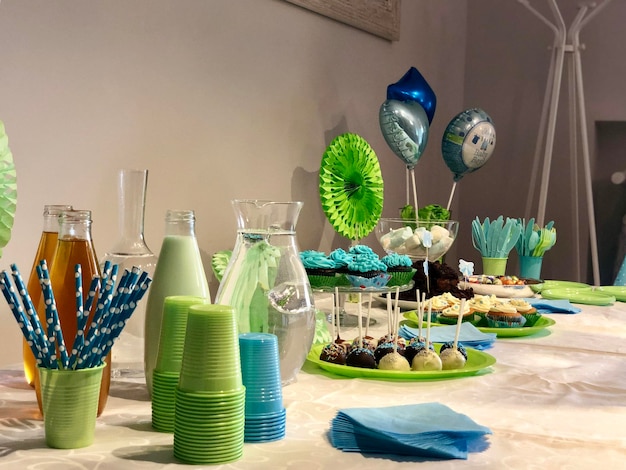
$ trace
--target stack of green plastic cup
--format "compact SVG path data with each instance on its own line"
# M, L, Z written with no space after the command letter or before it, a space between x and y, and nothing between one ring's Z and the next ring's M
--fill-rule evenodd
M175 390L178 384L180 374L186 331L188 310L190 306L198 304L205 304L210 301L206 298L194 296L168 296L164 300L162 323L156 366L153 372L152 411L152 425L155 430L163 432L174 432L175 403Z
M188 464L220 464L238 460L243 453L245 414L245 388L242 382L237 326L233 309L229 306L205 304L189 307L180 378L175 394L174 457Z

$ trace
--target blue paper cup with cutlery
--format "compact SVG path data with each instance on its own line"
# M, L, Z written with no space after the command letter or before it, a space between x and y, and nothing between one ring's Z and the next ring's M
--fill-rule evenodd
M541 270L543 258L542 256L519 256L520 274L520 278L541 279Z

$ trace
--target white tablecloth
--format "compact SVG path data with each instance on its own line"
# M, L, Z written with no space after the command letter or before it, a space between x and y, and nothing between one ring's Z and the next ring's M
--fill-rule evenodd
M493 348L485 350L498 359L489 374L439 381L399 382L341 378L324 373L316 366L307 363L295 383L284 388L284 400L287 411L287 433L285 439L274 443L245 444L243 457L235 463L208 468L241 469L365 469L427 468L438 469L466 468L489 469L626 469L626 303L605 307L583 306L583 312L576 314L551 314L557 323L543 334L527 337L497 340ZM173 459L173 435L155 432L151 428L151 406L144 386L131 380L113 380L107 407L97 422L94 444L87 448L72 450L47 449L33 390L24 383L22 372L17 367L0 371L0 468L158 469L188 467ZM340 408L420 403L440 402L490 428L494 432L488 439L491 445L485 452L469 454L469 459L421 462L391 455L368 455L341 452L330 445L327 435L330 421ZM374 332L386 332L386 313L375 309L372 317L378 320ZM342 331L342 337L356 336L356 331ZM318 301L318 306L329 305L323 295ZM347 304L348 310L355 311L355 304Z

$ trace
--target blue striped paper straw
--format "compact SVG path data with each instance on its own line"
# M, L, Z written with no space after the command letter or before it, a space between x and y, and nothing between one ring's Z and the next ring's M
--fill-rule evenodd
M65 344L57 310L46 261L42 260L37 268L37 271L43 291L46 307L46 311L48 327L48 338L54 337L54 342L56 342L61 358L61 362L64 368L69 368L69 358Z
M72 354L70 358L70 368L74 368L85 344L86 328L95 296L100 284L100 278L97 276L93 276L89 289L87 300L82 308L82 316L78 318L77 333L72 348Z
M20 272L16 264L11 264L11 273L18 291L19 292L23 302L27 317L35 333L35 340L38 341L41 350L48 349L48 340L43 329L29 293L24 283Z
M35 338L35 333L22 308L19 303L19 300L11 284L6 271L3 271L0 280L0 288L22 332L36 360L37 364L47 366L45 357L42 351L38 346L38 342Z
M87 367L90 361L90 355L97 353L97 342L98 338L101 334L101 326L104 318L108 312L108 308L113 297L112 292L117 277L118 265L113 265L111 269L107 269L107 263L105 263L106 285L103 277L98 295L96 310L94 314L82 349L79 356L76 367L81 369Z
M96 352L92 356L90 361L88 367L93 367L99 364L104 356L102 354L105 346L110 339L113 329L116 328L117 322L123 307L124 301L128 288L133 284L133 279L138 278L138 268L133 268L132 272L125 270L115 290L115 294L110 304L108 314L102 321L103 324L100 329L101 334L96 343L91 349Z
M144 271L133 288L132 292L126 303L123 316L118 320L116 329L111 331L114 332L108 340L104 348L103 348L100 360L105 357L110 351L115 342L121 333L128 320L134 311L138 303L145 294L152 280L152 279L148 277L148 273Z

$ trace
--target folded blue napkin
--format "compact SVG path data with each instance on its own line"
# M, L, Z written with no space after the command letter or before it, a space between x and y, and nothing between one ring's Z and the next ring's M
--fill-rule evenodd
M570 303L570 301L566 299L562 299L552 300L540 298L525 298L524 300L537 309L538 313L544 314L557 313L567 313L571 314L580 312L581 308L577 307Z
M468 453L481 451L489 447L485 436L492 433L489 428L479 425L465 415L457 413L439 402L379 408L352 408L340 410L332 421L329 436L333 446L344 451L408 455L431 459L467 459Z
M463 322L459 334L459 341L463 346L481 350L492 347L497 335L494 333L484 333L468 322ZM454 341L456 333L456 325L448 325L446 326L431 327L430 334L430 340L434 343L444 343ZM414 337L418 336L419 329L405 325L401 325L398 334L406 340L409 340ZM424 324L422 331L422 336L426 337L426 329Z

